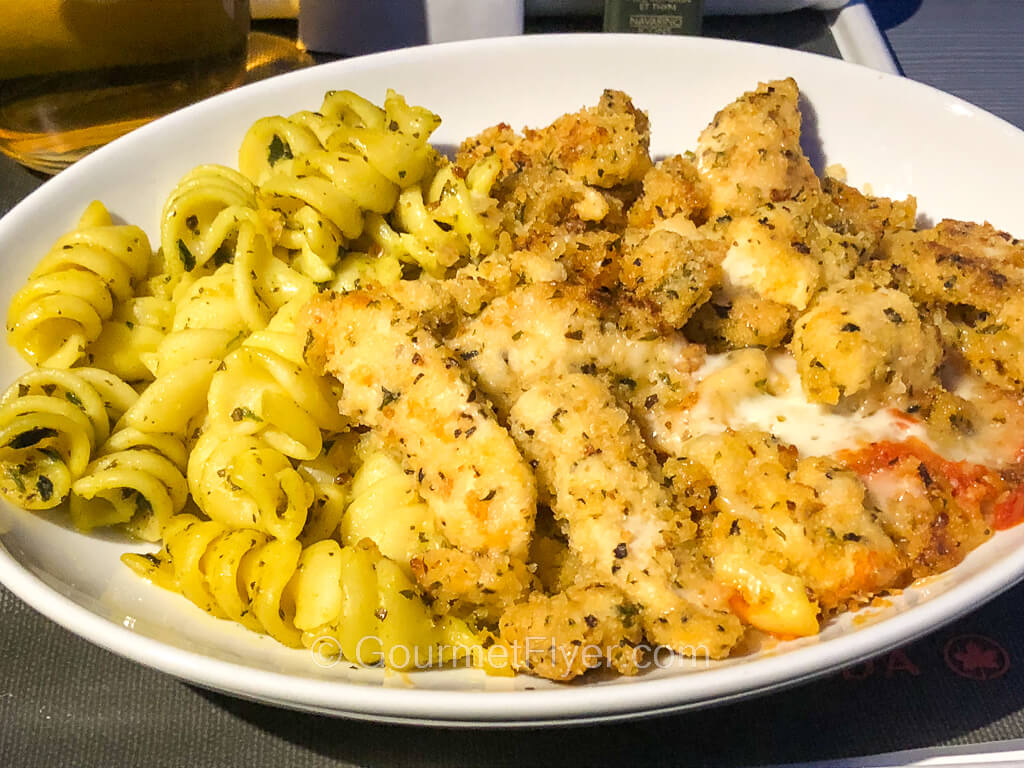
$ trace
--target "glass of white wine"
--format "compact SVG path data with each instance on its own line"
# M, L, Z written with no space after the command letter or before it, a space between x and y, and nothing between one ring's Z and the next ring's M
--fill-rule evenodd
M246 75L246 51L249 22L249 0L22 0L0 3L0 150L27 166L48 173L54 173L107 142L159 116L243 82Z

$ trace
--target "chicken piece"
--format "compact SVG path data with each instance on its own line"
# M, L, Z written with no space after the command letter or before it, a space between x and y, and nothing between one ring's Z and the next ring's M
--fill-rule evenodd
M568 276L565 265L552 257L550 252L537 254L531 251L514 251L510 253L495 252L475 263L471 262L460 267L449 277L437 278L427 274L419 274L413 279L366 283L360 286L374 293L388 296L405 310L414 314L420 324L432 330L452 327L467 318L477 314L489 303L523 284L564 282Z
M801 117L798 105L799 94L796 82L792 78L760 84L755 91L748 92L719 112L700 137L697 152L699 168L711 188L709 216L748 213L765 203L818 198L821 185L801 148Z
M495 301L477 317L464 324L450 342L476 376L478 386L493 402L504 419L518 397L534 383L580 372L601 377L621 402L626 403L654 449L666 451L673 438L669 426L686 403L690 390L690 374L702 364L705 355L699 346L689 344L678 334L663 336L657 333L640 337L615 327L579 285L535 285L519 289Z
M564 681L577 677L590 669L608 666L625 675L637 674L643 636L640 624L636 619L636 609L617 589L599 584L573 586L554 596L534 594L525 602L513 607L501 617L500 636L509 649L513 667L549 679Z
M519 151L534 162L542 158L575 179L603 188L639 181L650 166L650 126L644 113L636 109L631 98L621 91L605 90L596 106L560 117L548 127L537 130L526 129Z
M888 586L902 582L903 567L895 546L864 505L865 488L856 476L827 458L797 458L797 450L756 429L705 435L692 439L685 447L686 458L699 464L713 479L717 493L712 505L715 513L701 519L707 549L712 558L716 579L738 591L733 607L748 622L765 631L787 636L816 634L819 612L829 613L855 603Z
M570 548L579 560L581 572L591 580L617 587L636 607L639 620L649 640L684 654L717 657L727 655L743 633L735 616L696 605L683 597L672 550L692 538L695 528L688 515L678 515L673 508L673 498L652 453L626 412L619 407L607 386L591 375L573 374L535 384L513 404L510 419L512 431L525 454L535 464L539 485L545 490L555 514L565 525Z
M989 225L945 220L931 230L901 231L885 238L882 243L883 266L899 286L916 301L946 305L950 324L946 334L948 342L959 349L972 368L987 381L999 387L1019 391L1024 389L1024 271L1024 243Z
M504 125L488 129L461 145L455 164L465 172L483 157L494 154L502 160L502 167L492 191L504 220L504 230L512 234L514 247L542 252L550 248L563 253L552 253L550 258L569 258L588 252L596 256L598 265L604 258L599 247L585 239L577 249L572 242L584 233L620 233L625 226L625 210L640 193L640 181L651 165L649 154L649 128L645 114L635 108L627 96L617 91L606 91L597 106L562 116L545 129L528 129L520 136ZM580 256L581 265L592 271L595 266ZM598 279L590 274L588 282Z
M768 348L780 345L788 335L794 312L805 310L824 286L853 276L867 247L867 236L841 234L816 218L814 205L791 201L777 204L768 203L743 216L723 215L701 228L700 232L713 232L724 240L728 249L722 262L723 288L695 312L686 330L689 338L707 345L710 351L721 351L749 346Z
M450 547L429 551L411 560L413 574L432 601L432 607L439 615L452 615L469 620L479 626L494 626L500 617L513 605L524 599L536 586L536 580L523 560L501 553L468 553Z
M501 176L507 176L520 169L524 159L520 146L523 140L522 135L505 122L486 128L478 134L464 139L456 153L455 164L464 175L479 161L490 156L497 156L501 162Z
M645 172L642 181L643 192L628 210L628 223L631 228L651 229L657 222L680 215L699 224L705 220L710 193L707 185L701 177L697 168L690 160L679 154L662 160Z
M966 305L995 315L1009 297L1024 291L1024 243L987 224L977 224L946 219L932 229L916 231L900 231L885 238L882 243L882 253L886 265L895 276L901 288L916 301Z
M854 187L834 178L826 176L821 182L824 195L819 215L823 222L840 234L865 237L865 248L869 255L874 256L884 236L893 234L898 231L912 229L916 220L916 200L912 195L901 201L867 195Z
M933 385L916 394L913 404L905 409L915 417L920 418L927 428L929 438L940 450L949 455L954 455L964 438L975 434L982 426L992 427L994 419L1001 425L1005 425L1007 421L1007 414L1002 412L995 416L991 413L983 415L975 403L946 390L939 386ZM986 392L985 405L998 404L1001 399L993 392Z
M662 227L653 231L637 244L624 252L619 277L625 301L638 305L658 331L681 329L696 309L711 298L712 290L720 284L722 276L721 264L726 249L721 242L701 236L691 222L684 219L672 228Z
M685 394L688 373L700 365L703 356L699 349L678 337L635 339L604 320L601 308L589 299L585 289L579 286L538 284L518 289L494 301L477 317L464 324L450 342L466 366L473 371L481 388L495 404L500 414L506 415L520 394L536 382L579 371L605 374L609 382L621 384L625 398L638 407L666 406Z
M732 218L725 227L725 238L729 248L722 265L727 289L745 288L753 290L765 298L804 310L821 286L852 277L867 247L867 238L855 235L842 235L817 219L813 206L803 203L785 202L761 206L748 216ZM721 218L716 224L716 229L721 229Z
M750 215L733 219L727 231L728 250L722 264L727 289L750 289L767 299L794 307L799 310L805 309L823 281L823 270L818 256L807 242L807 220L796 206L770 204L756 210Z
M896 543L914 579L944 571L960 563L966 555L989 537L993 531L987 515L1005 487L1000 475L985 467L965 462L949 462L931 451L924 443L913 438L901 443L886 442L873 444L860 450L843 452L838 459L860 475L868 490L869 498L879 511L879 522Z
M566 171L546 165L530 164L515 174L498 182L493 190L504 218L504 229L512 234L517 248L535 248L559 235L567 234L574 235L591 228L620 229L624 223L623 202L606 191L589 186L579 179L571 177Z
M683 330L687 338L697 343L706 345L709 352L717 353L751 347L769 349L781 346L790 332L794 312L791 307L765 298L749 289L729 293L719 292L712 296L712 300L699 307Z
M527 131L527 142L536 146L541 151L550 151L550 158L557 167L590 185L603 188L640 181L651 164L649 153L649 123L645 113L636 109L628 96L621 91L605 90L597 106L559 118L544 132Z
M986 381L1001 388L1017 393L1024 393L1024 296L1012 293L995 313L975 312L959 307L950 311L950 323L948 335L952 344L958 348L966 362Z
M903 405L907 396L931 386L936 369L943 357L937 329L922 322L911 299L897 290L876 287L865 281L843 281L819 296L813 307L796 322L790 347L797 362L804 392L810 400L835 405L842 400L851 405Z
M496 153L502 160L504 175L512 174L529 165L549 165L588 185L604 188L640 181L651 164L649 153L649 124L645 113L636 109L629 97L621 91L605 90L596 106L561 116L549 126L541 129L526 129L521 137L503 123L463 142L455 160L459 167L467 169L484 156Z
M527 555L535 512L536 488L533 475L506 430L497 423L490 407L469 383L454 352L420 326L392 300L360 291L347 294L317 297L306 309L299 329L307 333L306 359L337 377L343 386L338 408L355 421L378 430L384 443L401 451L405 470L416 475L420 493L436 516L438 528L452 546L467 552L504 554L523 560Z
M561 593L581 579L579 561L569 547L567 538L559 522L548 507L542 505L538 510L535 532L532 540L529 562L546 594Z

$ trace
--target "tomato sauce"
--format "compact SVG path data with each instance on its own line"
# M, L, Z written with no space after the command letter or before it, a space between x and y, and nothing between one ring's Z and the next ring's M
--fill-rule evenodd
M890 441L875 443L858 450L840 452L838 458L857 474L865 477L896 466L905 461L917 461L919 473L926 486L937 480L944 485L950 494L965 511L977 514L991 513L993 527L1000 528L1010 527L1024 520L1024 494L1020 486L1008 494L1007 483L997 471L982 465L964 461L948 461L936 453L918 438L910 438L901 442Z

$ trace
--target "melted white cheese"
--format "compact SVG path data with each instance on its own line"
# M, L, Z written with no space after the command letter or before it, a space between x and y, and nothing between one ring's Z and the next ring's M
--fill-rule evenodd
M884 409L868 415L835 413L829 406L808 402L802 390L795 361L787 352L770 354L770 392L760 392L731 402L725 412L711 407L701 399L689 413L685 425L691 435L720 432L725 429L755 428L771 433L783 441L795 445L803 456L830 455L845 449L855 449L873 442L904 440L913 436L931 444L923 425L907 419L894 410ZM710 355L694 377L700 380L730 364L729 354Z

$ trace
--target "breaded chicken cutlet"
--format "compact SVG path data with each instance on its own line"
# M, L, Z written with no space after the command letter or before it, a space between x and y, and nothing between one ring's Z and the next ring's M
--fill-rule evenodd
M465 616L513 649L515 669L564 681L601 666L634 675L648 644L707 658L726 657L757 631L785 638L815 634L829 617L954 565L996 529L1018 521L1024 420L1024 245L990 226L946 221L931 229L915 230L916 201L871 196L838 179L818 176L802 148L798 85L789 79L763 83L721 110L700 136L694 152L653 160L647 116L622 92L606 90L596 105L520 133L503 123L464 141L452 164L463 177L482 161L500 164L490 191L501 230L492 253L451 263L448 271L362 285L359 292L317 298L306 312L307 359L341 381L344 416L374 432L399 455L446 540L411 564L438 613Z

